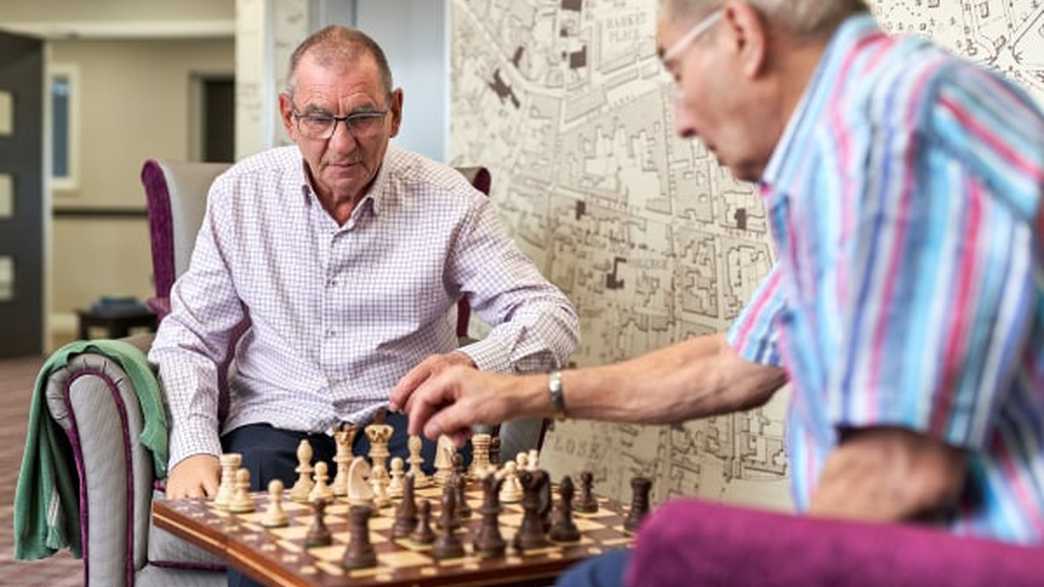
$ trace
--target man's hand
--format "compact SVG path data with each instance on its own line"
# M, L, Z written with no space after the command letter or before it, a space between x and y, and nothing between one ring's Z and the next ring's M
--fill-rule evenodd
M478 424L493 425L515 418L536 415L550 408L547 392L547 375L538 375L521 377L484 372L456 365L428 379L411 394L404 405L404 410L409 416L409 434L421 433L433 440L442 434L449 436L457 446L462 446L470 434L471 427Z
M963 452L922 434L899 428L878 427L853 431L828 457L817 488L811 500L809 513L817 516L875 521L910 521L922 516L935 514L956 503L963 487L966 471L966 459Z
M478 368L471 358L463 352L455 351L450 353L430 356L411 370L400 380L392 391L390 397L390 408L394 411L402 410L408 403L412 395L420 385L432 377L436 376L453 366L461 366L473 369Z
M206 497L212 498L216 495L219 483L220 471L220 464L218 458L208 454L197 454L180 461L171 471L166 483L165 497L171 499Z

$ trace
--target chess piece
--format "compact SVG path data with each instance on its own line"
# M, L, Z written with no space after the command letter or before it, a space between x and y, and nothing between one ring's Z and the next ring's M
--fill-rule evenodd
M533 471L539 470L539 452L535 449L531 449L528 454L528 470Z
M453 529L459 528L461 524L460 516L456 506L457 502L457 491L454 479L451 477L442 488L441 502L444 510L448 494L452 494L453 509L452 514L449 518L445 518L440 511L439 517L436 522L436 526L441 528L447 519L449 520Z
M404 487L403 482L405 473L404 470L404 463L403 459L399 457L394 457L391 462L390 480L386 489L388 496L393 498L402 496Z
M441 560L464 557L465 552L462 543L455 533L455 524L458 515L456 511L456 492L448 486L442 497L442 509L439 522L440 530L435 542L432 554L436 560Z
M630 509L624 523L624 530L631 533L636 533L643 519L649 513L649 494L651 489L652 483L648 478L642 477L636 477L631 479L632 495L632 499Z
M593 483L593 474L589 471L583 471L580 476L581 482L581 490L579 500L575 507L576 511L584 513L594 513L598 512L599 506L597 499L594 497L592 489Z
M467 501L466 489L467 483L466 474L462 462L463 460L461 454L454 454L453 460L455 471L452 478L452 484L456 493L457 511L458 519L463 520L469 519L473 513Z
M499 500L503 503L511 504L520 502L524 493L517 472L517 465L515 461L508 461L503 470L502 477L504 482L499 495Z
M232 501L232 497L236 492L236 472L243 463L243 455L238 453L230 452L219 456L218 460L221 464L221 482L218 486L217 494L214 498L214 506L220 510L228 510L228 503Z
M489 459L489 449L492 437L488 434L476 434L471 438L472 448L472 463L468 471L469 478L479 480L483 479L492 468Z
M372 423L365 427L364 431L370 443L369 457L374 471L382 471L375 475L371 473L371 478L376 477L381 483L386 484L388 480L386 463L389 456L388 443L394 431L393 427L385 423L386 415L386 409L382 408L375 413Z
M350 535L349 540L342 563L343 567L348 570L370 568L377 565L377 556L369 538L369 519L372 514L372 510L364 506L352 506L349 512L349 529Z
M383 509L391 504L391 500L387 493L386 488L389 483L388 474L384 469L374 467L371 471L370 480L370 485L373 492L373 505L376 514L378 509Z
M304 547L328 546L332 544L332 536L325 523L324 515L327 502L322 499L316 499L311 502L313 510L313 519L305 537Z
M497 478L494 474L489 474L482 479L483 491L483 503L479 510L481 517L481 522L474 543L474 550L484 557L491 558L504 556L506 548L506 544L500 532L499 525L499 516L501 509L499 498L499 493L504 480Z
M402 538L408 536L417 525L417 507L415 502L414 483L414 478L411 474L407 474L402 483L402 499L397 508L395 514L395 520L392 529L392 534L394 538ZM393 470L396 463L393 461Z
M441 435L438 440L436 450L435 464L436 472L434 476L434 482L439 485L444 485L449 479L453 473L452 456L457 452L449 436Z
M270 528L284 527L288 525L288 517L282 507L282 503L284 488L283 482L277 478L269 482L268 489L269 500L267 509L264 516L260 522L263 527Z
M501 441L498 435L492 438L489 448L489 461L492 469L496 470L500 467L501 461L500 448L501 450Z
M308 496L309 501L314 501L318 498L328 502L332 502L334 497L334 493L331 487L327 484L328 474L328 467L325 462L319 461L314 467L314 480L313 487Z
M541 504L541 493L544 487L549 481L547 474L542 471L523 471L518 475L524 491L522 505L524 512L522 522L514 538L513 545L520 552L547 546L548 542L545 536L544 525L540 512Z
M516 455L515 463L516 461L517 471L519 474L524 471L529 471L528 458L528 453L524 452L521 452Z
M408 461L410 465L410 472L414 477L414 483L415 489L421 489L430 487L432 481L423 470L422 467L424 461L421 454L423 443L420 435L411 435L408 440L408 444L409 456Z
M334 459L336 474L332 483L332 489L335 496L346 496L348 491L348 469L353 458L351 448L358 429L355 425L348 423L342 423L334 433L336 452Z
M290 496L293 501L304 503L308 502L308 497L312 489L313 484L311 476L313 471L311 464L311 460L313 456L313 450L306 439L302 439L299 444L296 455L298 460L298 467L294 469L298 474L298 479L292 487L290 491Z
M574 490L573 483L570 476L565 476L559 486L559 500L555 512L555 518L550 530L550 538L557 542L575 542L580 540L580 533L572 517Z
M228 506L228 511L234 513L246 513L255 511L253 500L250 494L250 471L244 468L239 468L236 474L236 487L235 492Z
M432 544L435 540L435 535L430 523L431 513L431 508L430 503L426 498L420 501L418 508L418 522L416 527L410 536L411 540L420 544Z
M363 457L355 457L352 462L349 468L348 495L348 501L351 506L358 506L373 507L374 503L374 496L373 491L368 481L371 469L369 465Z

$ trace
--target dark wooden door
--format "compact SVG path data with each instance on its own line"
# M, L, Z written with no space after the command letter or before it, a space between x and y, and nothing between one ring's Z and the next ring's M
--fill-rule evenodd
M38 39L0 32L0 358L39 354L43 351L44 329L44 186L43 169L44 43Z

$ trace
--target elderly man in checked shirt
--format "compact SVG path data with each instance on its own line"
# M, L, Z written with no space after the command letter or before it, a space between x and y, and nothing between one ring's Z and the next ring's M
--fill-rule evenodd
M813 515L885 521L931 520L958 532L1029 544L1044 542L1044 264L1041 253L1044 176L1044 118L1034 101L1005 78L956 58L920 37L883 34L861 0L664 0L657 38L663 63L677 83L674 120L680 135L700 139L737 178L759 182L779 261L728 333L694 338L621 364L546 375L513 376L449 369L412 392L397 390L391 405L409 411L411 431L461 436L471 424L498 422L509 416L561 413L571 417L643 423L671 423L762 405L788 380L794 387L787 425L789 467L796 509ZM564 583L608 585L621 582L626 551L577 570ZM697 557L681 540L654 560L680 566Z
M265 487L272 478L294 481L295 450L302 437L310 440L317 459L331 460L335 448L329 432L342 421L365 426L396 385L405 391L452 365L495 371L547 370L561 365L578 343L577 317L568 299L517 249L498 222L492 204L455 170L388 144L400 125L404 93L395 89L383 51L363 32L330 26L306 39L291 57L288 90L278 97L283 123L296 146L272 149L239 162L214 182L189 269L171 290L172 310L160 328L149 358L159 366L171 417L171 473L167 483L167 497L215 495L219 479L218 455L223 451L242 453L254 489ZM449 314L459 296L466 296L475 310L493 329L484 339L459 349ZM218 421L218 366L227 359L231 340L246 325L235 349L236 375L230 382L230 408L223 424ZM387 422L397 428L390 445L393 456L407 456L404 415L394 413ZM366 451L366 435L358 434L354 451ZM426 440L429 467L434 447Z

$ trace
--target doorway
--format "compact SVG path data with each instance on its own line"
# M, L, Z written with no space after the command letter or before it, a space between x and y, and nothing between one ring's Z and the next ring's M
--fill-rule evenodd
M207 162L228 163L234 162L235 146L235 80L233 75L193 75L191 86L195 95L192 117L196 139L191 153L191 160Z

